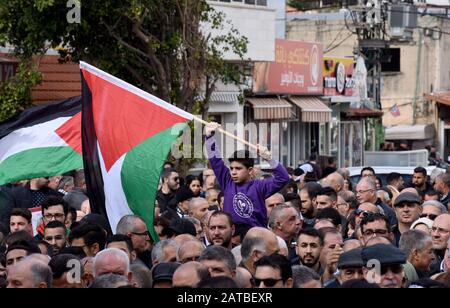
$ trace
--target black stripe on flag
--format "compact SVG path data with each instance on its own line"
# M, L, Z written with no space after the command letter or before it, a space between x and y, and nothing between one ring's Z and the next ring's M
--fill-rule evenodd
M92 94L81 71L82 91L82 138L83 158L86 186L92 212L99 214L107 218L107 214L105 204L105 200L104 187L100 163L94 119L92 101Z
M0 124L0 139L3 138L12 132L19 129L32 126L62 117L70 117L81 111L81 97L78 96L60 101L32 107L20 113Z

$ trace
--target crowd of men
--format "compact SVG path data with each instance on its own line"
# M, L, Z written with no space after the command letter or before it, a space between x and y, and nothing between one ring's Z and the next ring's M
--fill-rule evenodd
M215 142L214 133L218 126L210 125L206 131L206 144L210 167L198 175L181 176L169 162L163 168L153 227L160 238L153 239L143 219L135 215L124 216L113 231L105 217L91 213L82 172L78 171L71 176L35 179L2 187L0 193L0 288L156 288L178 287L199 288L401 288L450 288L450 173L440 172L430 177L424 168L416 167L410 183L405 183L401 175L393 170L384 184L370 167L363 168L356 186L350 179L348 171L330 166L321 170L314 157L297 168L286 168L272 158L270 152L262 146L258 148L258 155L269 163L271 170L263 171L256 168L249 152L237 152L225 163ZM42 218L33 228L31 208L40 207Z

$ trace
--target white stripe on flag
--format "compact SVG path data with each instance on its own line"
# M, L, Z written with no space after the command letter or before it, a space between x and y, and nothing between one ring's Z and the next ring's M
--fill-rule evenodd
M127 200L121 185L121 172L126 153L119 159L115 163L108 172L107 172L98 142L97 143L97 148L99 153L99 157L103 180L105 199L105 205L108 218L113 234L115 234L117 225L119 221L123 216L133 214L131 210L128 206Z
M0 140L0 162L17 153L27 150L38 148L68 146L66 142L55 133L55 130L72 117L62 117L56 119L29 127L19 129L12 132Z

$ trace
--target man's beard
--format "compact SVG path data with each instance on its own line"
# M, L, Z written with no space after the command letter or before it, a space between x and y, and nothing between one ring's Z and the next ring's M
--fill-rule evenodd
M315 266L319 261L319 258L317 258L312 262L314 263L309 262L311 263L305 263L303 258L300 257L300 260L301 264L309 268L311 268Z
M302 215L306 217L307 218L314 218L314 208L312 207L305 210L307 211L303 213L302 211Z

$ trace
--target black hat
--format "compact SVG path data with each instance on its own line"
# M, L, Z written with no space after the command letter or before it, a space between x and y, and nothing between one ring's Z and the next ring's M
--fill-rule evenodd
M173 230L176 235L185 234L190 234L194 236L194 238L197 234L194 224L186 219L180 218L181 219L176 219L172 220L168 228L172 230Z
M378 244L362 248L362 258L365 265L371 260L375 260L379 261L381 265L385 266L388 265L392 265L405 264L407 259L406 255L403 251L396 247L392 245L382 244Z
M176 197L177 203L185 201L195 197L195 195L192 191L192 190L185 186L181 186L176 193Z
M173 275L176 270L181 264L176 262L169 262L167 263L160 263L154 266L152 273L153 283L164 281L172 281Z
M99 214L93 213L91 213L85 216L80 220L80 224L88 223L100 226L102 228L110 235L112 234L111 228L107 219L103 216Z
M358 248L342 253L340 257L337 264L338 269L348 268L363 267L364 263L361 255L362 249L363 248Z
M400 193L395 200L394 207L400 205L400 204L405 202L408 203L415 203L420 204L421 202L421 201L420 197L416 194L412 192L402 192L404 193Z

